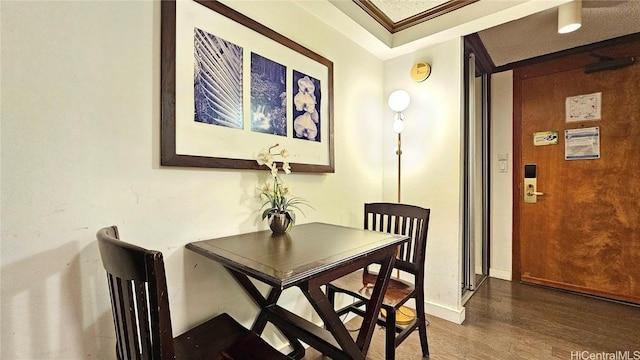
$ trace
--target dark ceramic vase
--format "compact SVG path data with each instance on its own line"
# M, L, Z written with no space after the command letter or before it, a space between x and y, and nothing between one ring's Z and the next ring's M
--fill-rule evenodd
M274 213L269 215L268 219L270 228L275 235L283 234L287 232L290 226L290 220L285 213Z

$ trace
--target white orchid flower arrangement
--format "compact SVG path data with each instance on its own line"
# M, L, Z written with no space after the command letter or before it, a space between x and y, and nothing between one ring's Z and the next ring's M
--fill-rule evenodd
M273 214L285 214L290 222L289 228L295 224L296 215L294 210L298 210L305 215L299 206L304 205L311 207L305 199L299 197L291 196L289 186L282 181L279 174L279 170L283 171L287 174L291 174L291 169L289 164L285 159L290 155L285 148L276 153L272 151L280 145L276 144L267 149L263 149L257 156L256 160L259 165L265 165L270 169L271 179L266 181L260 189L260 199L265 201L260 209L264 209L261 216L262 221ZM279 157L283 159L282 163L279 169L274 157Z

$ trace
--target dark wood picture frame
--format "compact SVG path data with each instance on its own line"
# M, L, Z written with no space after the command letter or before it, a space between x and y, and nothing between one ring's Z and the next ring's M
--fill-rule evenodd
M176 43L176 1L162 1L161 8L161 161L161 165L166 166L243 169L265 169L252 158L236 158L181 154L177 153L176 142ZM195 2L267 38L310 59L326 67L328 78L326 88L329 94L323 94L323 101L327 101L326 108L323 121L327 123L329 129L323 135L323 145L328 151L326 164L311 164L295 162L290 163L292 171L315 173L335 173L334 157L333 102L333 62L238 12L215 0L195 0Z

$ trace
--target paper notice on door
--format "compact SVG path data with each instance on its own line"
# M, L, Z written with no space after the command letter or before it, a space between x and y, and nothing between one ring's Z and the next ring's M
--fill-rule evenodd
M601 120L601 98L602 92L592 94L575 96L566 98L566 122L572 122L596 120Z
M600 142L599 127L591 127L593 128L571 129L565 130L565 160L600 159Z
M557 145L558 143L558 132L556 131L546 131L544 132L537 132L533 134L533 142L534 146Z

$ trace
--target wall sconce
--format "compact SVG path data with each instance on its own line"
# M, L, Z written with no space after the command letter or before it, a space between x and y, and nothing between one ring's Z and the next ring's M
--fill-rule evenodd
M572 0L572 1L559 6L558 9L558 33L563 34L575 31L581 27L582 0Z
M431 65L425 62L419 62L415 64L414 64L411 70L410 75L412 79L416 82L421 82L425 80L430 76L431 72Z
M401 203L401 156L402 152L401 147L401 133L404 128L404 115L402 112L407 109L410 103L410 96L405 90L396 90L389 95L388 104L391 109L396 112L394 118L393 129L398 135L397 146L396 153L398 157L397 202Z

